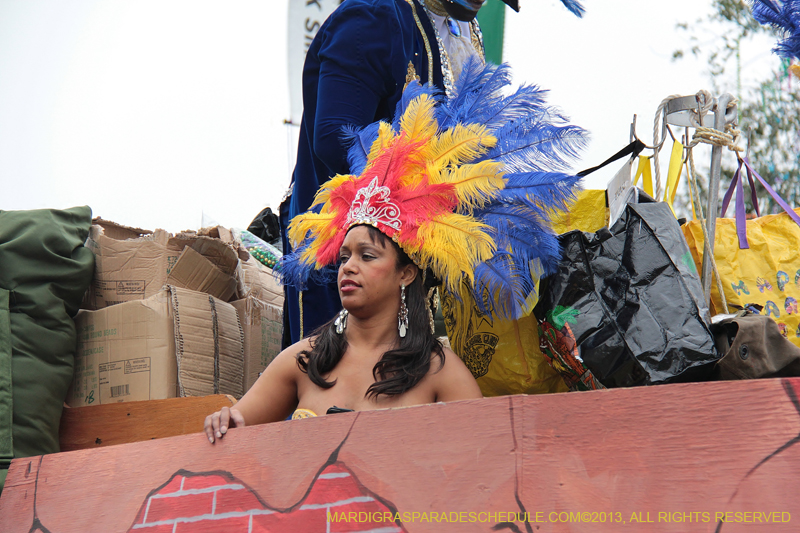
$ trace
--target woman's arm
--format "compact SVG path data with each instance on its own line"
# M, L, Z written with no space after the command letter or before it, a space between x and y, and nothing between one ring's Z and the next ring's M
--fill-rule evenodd
M474 399L483 397L477 382L470 371L459 357L450 348L444 348L445 358L444 367L433 375L435 386L436 402L444 402L467 399ZM434 358L431 363L432 372L439 366Z
M310 349L309 339L304 339L283 351L270 363L248 392L231 409L227 407L205 418L204 430L210 442L222 437L230 427L240 427L284 420L298 404L297 394L298 380L303 376L297 365L296 356L301 351Z

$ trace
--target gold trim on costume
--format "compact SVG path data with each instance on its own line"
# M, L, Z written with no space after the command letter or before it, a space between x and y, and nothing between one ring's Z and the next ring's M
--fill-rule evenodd
M450 62L450 58L435 22L431 17L431 13L435 14L439 16L448 17L441 4L438 0L422 0L422 4L432 26L439 50L440 60L442 67L442 75L445 94L450 98L453 94L456 80ZM469 23L470 29L470 41L475 51L483 63L485 63L485 56L482 35L476 18ZM436 11L441 8L443 13ZM410 3L413 0L405 0ZM416 10L414 13L416 19Z
M433 83L433 56L429 41L424 29L419 18L414 4L414 0L405 0L410 5L414 19L422 37L428 58L428 82Z
M405 79L404 91L409 83L415 80L419 82L420 78L415 69L413 65L412 61L409 61L406 78Z
M299 317L300 328L299 335L299 340L303 340L303 291L298 291Z
M435 14L439 16L446 17L449 15L444 8L442 2L439 0L424 0L424 4L426 8Z
M470 22L471 35L471 39L473 46L478 53L484 64L486 62L485 55L485 50L481 31L478 23L477 18Z

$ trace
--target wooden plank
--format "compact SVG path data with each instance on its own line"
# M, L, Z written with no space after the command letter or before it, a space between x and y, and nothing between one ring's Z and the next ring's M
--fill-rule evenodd
M213 446L200 434L12 461L0 503L5 532L28 532L38 525L53 533L93 531L243 531L342 532L346 531L471 532L507 531L552 532L794 532L800 530L800 378L737 382L667 385L658 387L484 399L392 410L351 413L235 429ZM328 510L341 520L340 511L356 513L351 521L328 521Z
M128 402L73 408L64 408L60 424L59 437L62 452L136 442L201 432L205 416L214 412L225 406L232 406L236 401L231 395L211 395L200 397L189 397L158 400Z

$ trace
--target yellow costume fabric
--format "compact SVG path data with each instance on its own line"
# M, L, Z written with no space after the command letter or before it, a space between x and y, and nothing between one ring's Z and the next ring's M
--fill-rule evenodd
M304 409L300 408L295 410L291 418L292 420L308 418L317 417L316 413L308 409Z

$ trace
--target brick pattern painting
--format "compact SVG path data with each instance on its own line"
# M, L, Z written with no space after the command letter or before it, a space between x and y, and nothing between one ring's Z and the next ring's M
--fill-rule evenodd
M314 480L309 491L301 502L288 509L276 509L265 503L256 492L227 472L194 473L182 470L174 474L168 482L147 496L129 533L256 533L279 532L308 533L400 533L406 531L402 524L392 520L396 512L363 486L344 464L336 462L324 468Z
M12 460L0 502L1 533L40 533L225 531L455 533L523 532L662 533L798 533L800 512L800 378L628 388L579 393L491 398L244 427L227 434L224 446L212 449L202 434ZM408 517L415 512L462 511L491 513L515 511L533 517L541 510L547 522L552 511L580 518L580 523L490 522L435 522ZM595 511L614 513L615 521L594 522ZM328 509L337 516L336 521L326 521ZM92 487L77 496L76 487ZM405 520L392 521L395 511Z

